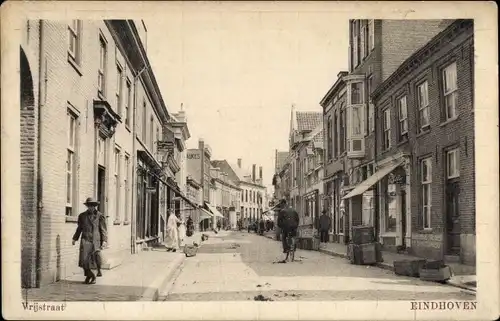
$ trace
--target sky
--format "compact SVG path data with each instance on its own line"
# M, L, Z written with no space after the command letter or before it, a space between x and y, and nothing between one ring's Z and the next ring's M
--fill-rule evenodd
M144 20L148 29L147 52L158 83L169 112L177 112L182 102L186 114L191 137L187 142L188 148L196 148L200 137L212 147L213 159L226 159L234 164L238 158L242 159L243 167L250 168L253 163L263 167L264 184L270 187L274 169L275 149L288 151L288 134L290 126L291 104L295 105L297 111L322 111L319 102L335 81L338 72L347 69L348 37L348 20L329 12L241 11L230 10L208 11L173 8L161 14L161 19Z

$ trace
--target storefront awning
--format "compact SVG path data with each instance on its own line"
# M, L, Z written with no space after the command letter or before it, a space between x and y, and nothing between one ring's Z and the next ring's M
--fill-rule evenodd
M213 215L208 211L202 208L200 208L201 211L200 220L208 219L213 217Z
M403 163L403 160L399 160L389 165L388 165L375 173L364 181L358 185L350 192L345 196L341 199L348 199L358 195L362 194L366 191L372 186L383 178Z
M198 208L199 206L195 204L189 199L175 186L167 181L165 181L162 179L160 179L161 182L172 189L176 195L183 199L185 201L194 208Z
M213 215L215 216L213 217L220 217L224 218L224 217L217 209L207 202L205 202L205 204Z

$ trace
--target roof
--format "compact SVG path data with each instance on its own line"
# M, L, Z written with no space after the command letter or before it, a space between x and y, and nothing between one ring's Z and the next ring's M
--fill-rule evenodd
M276 167L279 171L282 168L286 161L289 153L285 151L286 152L277 152Z
M322 112L296 112L297 128L298 131L310 131L314 129L320 124L322 123L322 121L323 117Z

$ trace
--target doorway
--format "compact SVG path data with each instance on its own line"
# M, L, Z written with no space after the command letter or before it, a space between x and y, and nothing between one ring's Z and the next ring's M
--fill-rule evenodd
M400 198L401 196L401 244L403 248L406 248L406 232L407 224L406 197L406 190L402 188Z
M459 182L450 180L447 182L446 189L446 244L447 250L446 248L447 255L452 255L456 256L460 255L460 231L459 208L459 195L460 189Z
M98 166L97 185L97 200L99 201L98 210L105 216L106 216L105 209L105 183L106 171L105 167L104 167L100 165Z

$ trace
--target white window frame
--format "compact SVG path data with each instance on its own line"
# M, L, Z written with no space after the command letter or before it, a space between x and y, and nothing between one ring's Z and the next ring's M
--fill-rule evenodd
M407 100L407 96L405 95L398 99L398 106L399 126L400 135L401 137L404 135L408 133L408 115Z
M116 105L117 113L121 116L122 116L122 112L123 94L123 76L124 74L122 66L117 62L116 65L117 78L116 91Z
M460 177L460 152L459 148L455 148L455 149L448 150L446 153L446 171L447 179L451 179ZM453 159L453 162L451 163L449 161ZM452 165L451 169L450 165ZM453 155L453 158L451 156Z
M458 95L458 91L457 66L456 62L452 62L442 69L442 82L444 109L445 119L448 120L456 118L458 115L457 109ZM450 88L448 88L447 75L450 74L452 84ZM449 99L452 103L452 108L450 111L447 104Z
M358 29L357 26L358 22L356 21L354 21L352 25L353 25L352 35L353 45L353 52L352 50L353 58L353 66L354 68L358 66L359 62L358 55L358 44L359 38L357 30Z
M67 114L68 129L67 144L66 169L66 216L72 216L76 214L73 210L75 203L75 184L76 168L75 164L77 147L77 127L78 117L68 109Z
M121 165L120 162L121 152L120 148L116 145L115 144L114 153L114 168L115 190L115 221L119 221L120 219L120 207L121 201L120 203L121 195L120 169Z
M82 26L80 20L71 20L71 23L68 24L68 30L69 40L68 49L68 53L73 62L80 66L81 61L81 57L80 53L81 47L81 32ZM74 48L71 47L73 43Z
M359 37L360 41L360 59L362 62L367 55L366 44L366 21L364 20L360 20L360 33Z
M106 95L106 80L107 58L107 43L103 36L101 34L99 37L99 57L98 80L98 94L105 98Z
M362 81L355 81L349 84L350 88L349 95L349 105L360 105L364 104L365 101L364 96L364 82ZM359 96L360 100L358 102L354 102L352 98L353 98L353 94L354 90L353 91L354 85L359 85L360 93L359 91Z
M428 88L428 84L427 80L418 85L416 90L417 94L418 111L419 113L418 117L419 127L419 131L423 131L430 126L430 110L429 103ZM423 117L426 112L427 114L427 121L425 124L423 121Z
M420 164L421 180L421 192L422 210L422 214L423 218L422 223L424 229L430 229L431 227L432 200L432 157L427 157L429 158L422 159ZM427 199L428 203L426 205L424 194L427 193ZM425 172L427 175L425 178L424 174L424 166L427 170Z
M375 20L369 20L368 24L369 40L368 39L369 45L369 49L370 51L374 49L375 47L375 42L374 44L375 36L374 28L375 24Z
M391 146L391 117L390 108L386 108L382 113L383 117L383 143L384 141L383 149L386 150L390 148Z

